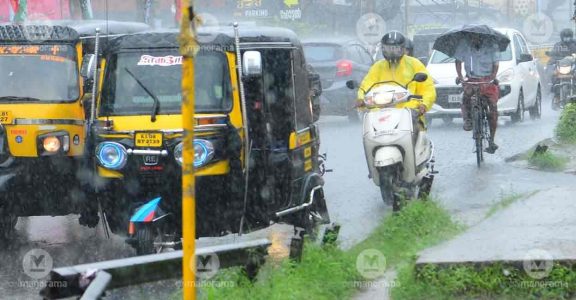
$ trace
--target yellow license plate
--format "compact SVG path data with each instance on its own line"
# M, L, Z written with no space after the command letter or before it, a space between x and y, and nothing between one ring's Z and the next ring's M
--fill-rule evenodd
M11 111L0 111L0 124L12 124L13 120L12 113Z
M135 146L138 147L160 147L162 146L163 138L162 133L136 133L135 136Z

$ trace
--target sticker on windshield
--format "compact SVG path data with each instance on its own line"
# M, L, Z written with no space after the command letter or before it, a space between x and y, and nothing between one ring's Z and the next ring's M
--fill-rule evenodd
M181 65L182 63L182 56L171 56L173 55L165 56L161 56L159 57L147 55L142 55L137 65L142 66L166 66Z

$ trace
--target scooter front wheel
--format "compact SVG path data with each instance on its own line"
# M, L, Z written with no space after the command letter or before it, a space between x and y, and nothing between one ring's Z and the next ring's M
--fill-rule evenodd
M380 189L382 198L385 204L392 205L393 211L396 212L401 209L401 199L395 191L395 185L398 181L399 175L399 170L398 166L394 165L394 166L383 167L378 169L379 175Z

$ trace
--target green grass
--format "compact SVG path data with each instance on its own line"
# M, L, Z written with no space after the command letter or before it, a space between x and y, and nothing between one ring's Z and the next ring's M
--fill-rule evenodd
M232 283L225 287L216 285L201 288L202 296L208 299L344 299L351 298L357 290L358 282L367 281L356 271L356 259L363 250L370 249L376 249L382 252L386 258L388 267L411 260L417 252L459 232L462 228L452 222L449 214L434 202L430 201L415 201L408 204L400 213L387 218L383 222L366 240L345 252L334 245L320 246L308 242L304 250L302 261L298 263L287 260L278 266L266 265L261 270L257 281L251 282L237 269L222 270L212 281Z
M556 135L561 142L568 143L572 143L570 144L576 143L576 104L570 103L565 106L565 107L561 114L561 116L556 128Z
M497 202L492 205L486 214L486 218L490 217L491 216L498 211L506 208L515 202L521 199L525 199L530 197L538 193L538 190L537 190L530 193L523 193L519 194L514 192L509 193L511 194L506 194L503 192L501 192L500 197L500 201Z
M533 166L541 170L550 171L561 171L565 169L566 165L569 161L569 159L565 157L557 155L549 151L545 151L547 152L537 154L531 153L528 158L528 163Z
M545 278L538 280L529 277L520 265L499 263L486 266L464 265L441 267L430 265L423 266L418 270L413 262L399 270L398 277L398 283L392 290L392 299L572 299L576 294L576 266L563 265L555 263L551 273Z

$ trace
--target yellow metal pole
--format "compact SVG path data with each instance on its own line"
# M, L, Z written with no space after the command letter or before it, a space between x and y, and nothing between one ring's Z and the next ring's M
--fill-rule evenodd
M196 260L195 255L195 204L194 149L193 145L194 137L194 115L195 111L194 106L195 101L194 96L194 57L198 49L198 45L196 39L196 28L193 4L193 0L181 0L182 13L180 35L180 51L184 58L183 64L182 89L183 93L182 114L184 135L183 142L182 196L182 211L183 255L183 299L188 300L196 298L195 277Z

